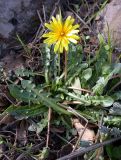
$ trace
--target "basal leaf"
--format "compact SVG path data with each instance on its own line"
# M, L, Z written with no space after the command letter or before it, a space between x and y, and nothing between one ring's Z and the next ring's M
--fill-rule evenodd
M50 107L52 108L60 114L61 114L61 113L70 115L70 113L57 104L57 102L53 99L49 97L48 98L48 93L45 92L44 94L39 92L39 88L38 90L37 87L35 89L35 85L31 83L29 83L31 82L27 80L23 80L22 82L22 86L24 87L23 89L21 86L13 85L13 84L9 86L9 88L11 95L15 98L19 100L23 100L22 101L30 103L30 102L36 104L40 104L40 103L46 106L46 107Z
M30 117L40 115L46 112L47 112L47 108L41 105L34 105L28 106L30 105L22 106L16 106L12 105L8 107L3 113L4 115L4 113L8 113L14 116L18 119L21 119Z
M87 69L83 71L81 76L83 80L84 79L87 81L91 78L92 74L92 69L91 68L87 68Z

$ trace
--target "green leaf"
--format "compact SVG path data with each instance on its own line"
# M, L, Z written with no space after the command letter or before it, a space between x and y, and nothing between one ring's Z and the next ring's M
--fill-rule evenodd
M98 37L100 44L104 44L105 43L104 36L103 38L102 34L98 34Z
M116 100L121 100L121 91L117 91L119 92L114 93L112 97Z
M75 80L71 87L75 88L77 88L72 90L76 93L79 94L81 94L81 92L82 91L76 89L80 89L81 89L80 79L78 77L76 78L75 79Z
M121 116L115 116L109 115L111 116L104 117L104 123L108 124L106 125L111 125L121 128Z
M33 122L32 123L29 127L28 130L31 131L36 131L38 134L42 132L45 127L47 126L48 122L48 118L47 113L45 118L45 115L43 119L41 119L41 121L37 123Z
M40 153L38 158L41 160L43 160L47 158L48 158L49 154L49 148L45 147L44 147L41 153Z
M83 64L73 65L73 63L71 67L70 67L68 71L68 75L65 85L70 85L75 78L78 77L79 77L80 73L89 66L88 65L87 63L81 63Z
M30 117L39 115L44 113L47 112L47 108L42 106L43 105L35 105L27 106L29 105L23 106L16 106L12 105L8 107L3 113L3 114L8 113L14 116L18 119L21 119Z
M112 76L116 74L121 73L121 63L119 63L112 66L112 71L107 74L107 75L103 77L99 77L99 79L96 83L96 84L93 88L93 93L95 94L102 95L104 89L107 84L112 77Z
M114 100L110 97L108 96L104 96L106 97L102 100L101 104L103 107L107 107L111 106L114 102Z
M96 123L97 122L100 116L100 110L96 110L93 108L85 108L87 109L82 109L82 111L78 110L76 111L80 113L79 114L86 118L87 119L91 121L89 122Z
M38 92L38 90L36 89L32 89L34 93L40 97L41 101L45 106L53 108L58 114L62 114L61 113L65 114L70 115L70 113L57 104L55 103L54 99L47 97Z
M15 74L18 76L22 77L27 76L25 77L33 76L36 74L30 70L26 69L18 68L17 70L16 68Z
M120 160L121 158L121 151L120 153L121 149L121 146L117 146L117 148L115 145L115 147L112 145L108 145L107 147L106 145L106 150L108 154L109 157L113 160Z
M80 105L87 106L92 106L90 105L96 106L101 105L103 107L107 107L111 106L114 102L113 98L109 96L99 96L95 95L97 96L87 95L83 95L67 92L67 91L63 89L58 89L63 92L67 95L73 99L71 100L75 100L80 101Z
M12 84L10 85L9 86L10 94L15 98L18 100L29 103L31 102L35 104L37 104L41 101L39 100L40 98L34 94L33 93L31 90L27 91L19 85L16 85Z
M91 68L87 68L87 69L83 71L81 77L82 75L82 79L85 79L87 81L91 78L92 74L92 69Z
M119 102L115 102L114 104L113 102L113 107L110 108L109 113L112 115L117 115L121 116L121 103Z
M22 80L22 84L23 88L19 86L15 85L9 85L9 89L12 96L17 99L26 102L31 103L29 102L36 104L40 104L40 103L46 106L46 107L50 107L54 109L59 114L63 113L64 114L70 115L70 113L64 109L59 105L57 103L55 100L49 97L48 96L48 91L47 93L45 92L44 94L40 92L40 89L36 88L34 84L30 83L32 81L26 80Z
M107 51L110 49L109 45L106 45L104 46Z
M93 93L95 93L101 95L103 92L103 90L106 85L108 81L107 80L106 81L104 77L100 77L98 81L97 80L96 85L91 89L93 89Z

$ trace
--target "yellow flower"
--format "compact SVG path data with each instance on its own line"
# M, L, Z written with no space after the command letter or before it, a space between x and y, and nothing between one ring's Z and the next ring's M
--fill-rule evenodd
M50 24L46 23L45 22L45 26L51 31L48 33L43 34L43 37L45 37L44 43L48 44L49 45L55 44L54 45L54 52L56 52L63 53L64 49L67 51L68 51L68 46L70 42L75 43L76 45L78 38L79 40L79 36L77 34L79 31L79 26L78 24L74 25L73 26L74 20L71 16L68 16L66 20L65 21L65 22L62 21L62 17L60 13L58 16L57 14L56 18L54 17L52 17L52 21L50 21Z

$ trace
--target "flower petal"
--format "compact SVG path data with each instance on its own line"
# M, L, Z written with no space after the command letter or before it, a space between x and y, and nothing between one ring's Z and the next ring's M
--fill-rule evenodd
M79 30L71 30L73 31L68 32L67 36L70 36L74 34L79 32Z
M57 36L54 32L50 32L49 33L45 33L41 36L43 37L46 37Z
M62 44L66 51L68 51L68 46L69 42L67 38L63 38L62 40Z
M68 38L72 38L76 40L79 40L81 38L79 36L74 34L75 35L68 36Z
M73 18L70 17L72 16L68 16L64 24L64 28L67 28L68 26L73 24L74 20Z
M64 47L62 43L62 42L61 40L59 49L60 53L63 53Z
M56 18L52 16L52 20L53 20L52 24L57 27L56 28L55 32L61 32L62 30L61 18L59 17L58 16L56 20Z
M57 17L58 24L61 29L62 29L62 24L63 26L62 20L62 16L60 15L55 16Z
M56 43L57 39L54 37L50 37L46 39L45 38L44 43L48 43L46 44L51 45L55 43Z
M45 25L48 29L53 31L55 29L51 24L45 23Z
M76 44L77 42L78 41L73 38L68 38L69 42L70 40L71 42Z
M62 41L58 40L54 47L54 51L55 53L59 50L60 44L60 42Z
M73 26L72 29L73 30L77 29L78 27L79 29L79 24L77 24Z

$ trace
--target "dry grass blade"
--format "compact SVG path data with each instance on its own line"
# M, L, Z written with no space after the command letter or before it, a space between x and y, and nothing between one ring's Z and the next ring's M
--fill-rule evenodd
M47 135L46 146L48 149L49 143L50 131L50 124L51 118L52 110L53 109L49 108L48 115L48 126Z

